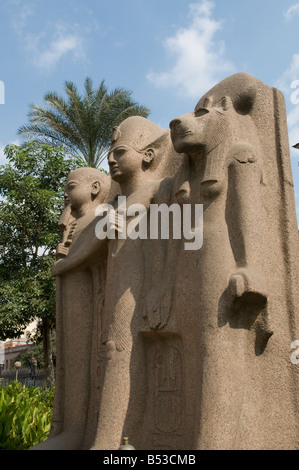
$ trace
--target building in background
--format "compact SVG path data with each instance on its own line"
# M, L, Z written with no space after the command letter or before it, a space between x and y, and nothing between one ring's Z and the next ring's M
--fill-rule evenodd
M1 370L6 371L10 370L14 364L14 360L18 355L21 352L34 346L30 340L30 336L32 332L36 327L36 320L30 324L28 326L21 337L16 339L8 339L4 342L0 342L0 364Z

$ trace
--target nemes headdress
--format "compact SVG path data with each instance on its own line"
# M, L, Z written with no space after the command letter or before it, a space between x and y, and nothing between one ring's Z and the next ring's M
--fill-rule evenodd
M110 152L115 148L124 145L132 146L135 150L140 151L147 148L151 144L152 144L161 138L168 135L168 131L159 127L158 125L147 119L139 116L133 116L126 119L118 126L114 127L112 137Z

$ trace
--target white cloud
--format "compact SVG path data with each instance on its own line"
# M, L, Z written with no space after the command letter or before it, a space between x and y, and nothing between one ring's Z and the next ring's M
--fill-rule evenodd
M26 49L32 54L32 58L34 65L41 69L48 70L53 69L61 59L67 56L71 57L74 60L85 60L85 54L83 45L84 41L76 27L72 28L65 25L57 24L54 28L54 33L50 39L47 34L43 33L36 35L28 34L26 37Z
M287 117L288 123L288 127L289 139L291 147L291 156L298 158L298 150L294 150L292 146L299 142L299 54L293 54L291 62L289 66L281 75L274 84L274 86L281 90L285 96L287 107L289 109Z
M287 114L287 120L290 150L290 154L293 163L297 168L298 160L299 150L292 147L299 142L299 54L293 54L291 62L288 68L283 72L279 78L274 84L275 87L281 90L284 94L286 102ZM296 192L295 197L296 211L297 215L298 227L299 229L299 194ZM293 174L294 182L296 188L296 181L299 182L297 169Z
M210 0L204 0L189 5L189 12L190 22L189 26L178 30L175 36L167 38L163 44L167 54L175 59L174 64L170 70L159 73L151 72L146 76L158 87L175 87L182 93L186 94L190 97L198 97L214 85L227 74L233 73L235 68L231 62L224 57L224 43L215 40L215 36L222 28L222 21L215 20L212 16L214 5Z
M298 154L299 150L293 148L293 145L299 143L299 114L298 110L299 106L297 106L295 112L296 113L298 117L297 121L292 124L290 124L290 117L292 117L292 112L288 114L288 130L290 147L290 151L291 157L296 159L297 162L298 158Z
M294 53L296 54L293 54L291 62L289 66L281 75L275 83L275 86L281 90L285 93L292 93L291 84L294 80L299 80L299 54Z
M78 24L69 24L58 21L55 23L46 21L38 31L30 28L31 24L30 21L35 13L35 7L33 2L25 2L22 0L5 0L9 15L11 27L20 40L21 48L27 52L34 65L41 70L49 70L54 69L58 62L67 57L73 60L86 60L84 48L84 35L90 34L91 26L83 28Z
M18 35L22 34L24 29L27 25L29 18L35 14L35 8L33 4L27 1L26 3L21 0L4 0L4 4L3 7L6 7L9 15L11 25L13 29Z
M0 165L7 163L7 160L5 155L4 152L5 145L2 145L0 142Z
M291 21L294 15L299 13L299 3L298 3L291 5L285 13L284 11L284 16L286 21Z
M34 15L34 9L31 5L27 4L28 5L24 4L23 6L22 4L22 9L19 10L18 15L13 16L12 24L15 30L19 32L24 29L24 28L27 24L27 22L28 18Z

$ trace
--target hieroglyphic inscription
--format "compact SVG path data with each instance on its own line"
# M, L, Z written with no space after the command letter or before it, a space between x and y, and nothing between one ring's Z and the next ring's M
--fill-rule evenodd
M183 431L183 386L182 375L183 371L182 356L179 346L180 342L175 340L176 346L173 345L173 338L166 338L159 341L153 357L154 381L154 427L152 437L153 445L154 449L175 449L179 444Z

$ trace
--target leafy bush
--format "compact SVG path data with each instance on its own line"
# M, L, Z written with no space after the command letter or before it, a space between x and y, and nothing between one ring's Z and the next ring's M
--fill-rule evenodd
M52 410L54 394L54 389L43 389L40 387L26 387L17 382L12 383L0 389L0 450L26 450L43 441L47 438L50 430L52 418Z

